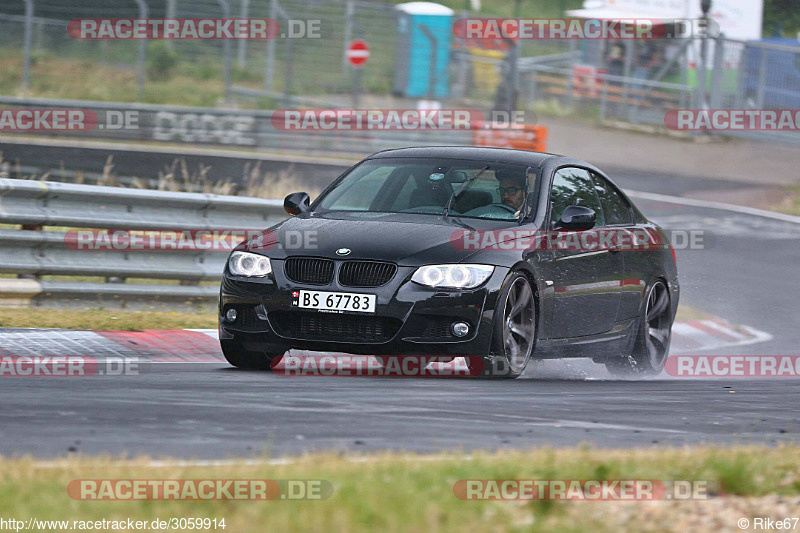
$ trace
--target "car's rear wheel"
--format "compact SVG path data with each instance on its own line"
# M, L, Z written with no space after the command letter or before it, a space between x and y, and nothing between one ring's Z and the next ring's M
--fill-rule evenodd
M536 310L534 294L527 277L522 272L514 272L510 277L497 302L493 327L492 353L483 360L484 367L482 375L486 377L518 378L524 371L532 354L535 343L536 325Z
M606 361L606 367L612 374L620 376L643 375L658 375L663 369L668 355L671 338L672 314L669 292L665 284L658 280L650 287L639 323L639 329L633 343L632 351L628 357L614 358Z
M284 353L270 353L245 350L241 345L235 342L227 341L220 341L223 354L228 362L232 365L238 368L248 370L269 370L282 360Z

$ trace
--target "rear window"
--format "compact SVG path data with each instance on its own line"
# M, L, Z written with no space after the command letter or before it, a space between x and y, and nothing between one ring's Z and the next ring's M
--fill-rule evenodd
M605 218L606 225L621 225L633 223L629 205L625 200L613 187L606 179L596 173L592 173L592 176Z

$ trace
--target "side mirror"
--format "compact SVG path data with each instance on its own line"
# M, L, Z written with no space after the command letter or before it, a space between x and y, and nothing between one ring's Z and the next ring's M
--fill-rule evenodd
M297 193L292 193L285 197L284 202L284 208L287 213L294 216L306 211L309 209L310 202L310 198L308 194L304 192L295 192Z
M596 214L594 210L588 207L572 205L564 209L562 214L554 229L561 230L574 230L579 231L592 229L596 223Z

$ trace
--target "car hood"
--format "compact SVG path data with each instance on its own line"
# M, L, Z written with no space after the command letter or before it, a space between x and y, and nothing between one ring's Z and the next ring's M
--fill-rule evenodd
M406 266L416 266L426 264L459 262L476 252L475 248L469 248L463 244L464 230L479 230L508 227L510 222L473 219L450 218L446 220L434 215L415 215L362 212L337 212L328 214L307 213L291 218L258 234L237 248L263 254L275 259L282 259L289 256L303 256L390 261ZM345 255L338 255L336 251L345 248L351 251Z

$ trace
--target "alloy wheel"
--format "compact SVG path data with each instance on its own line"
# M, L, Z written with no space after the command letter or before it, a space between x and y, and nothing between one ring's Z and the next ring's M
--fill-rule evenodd
M671 333L669 295L666 287L660 280L653 285L647 300L645 319L645 339L647 354L652 368L661 368L667 355Z
M523 371L531 354L535 337L535 314L533 302L533 294L529 283L524 276L520 276L513 280L506 297L503 315L502 338L503 351L512 372L516 374Z

